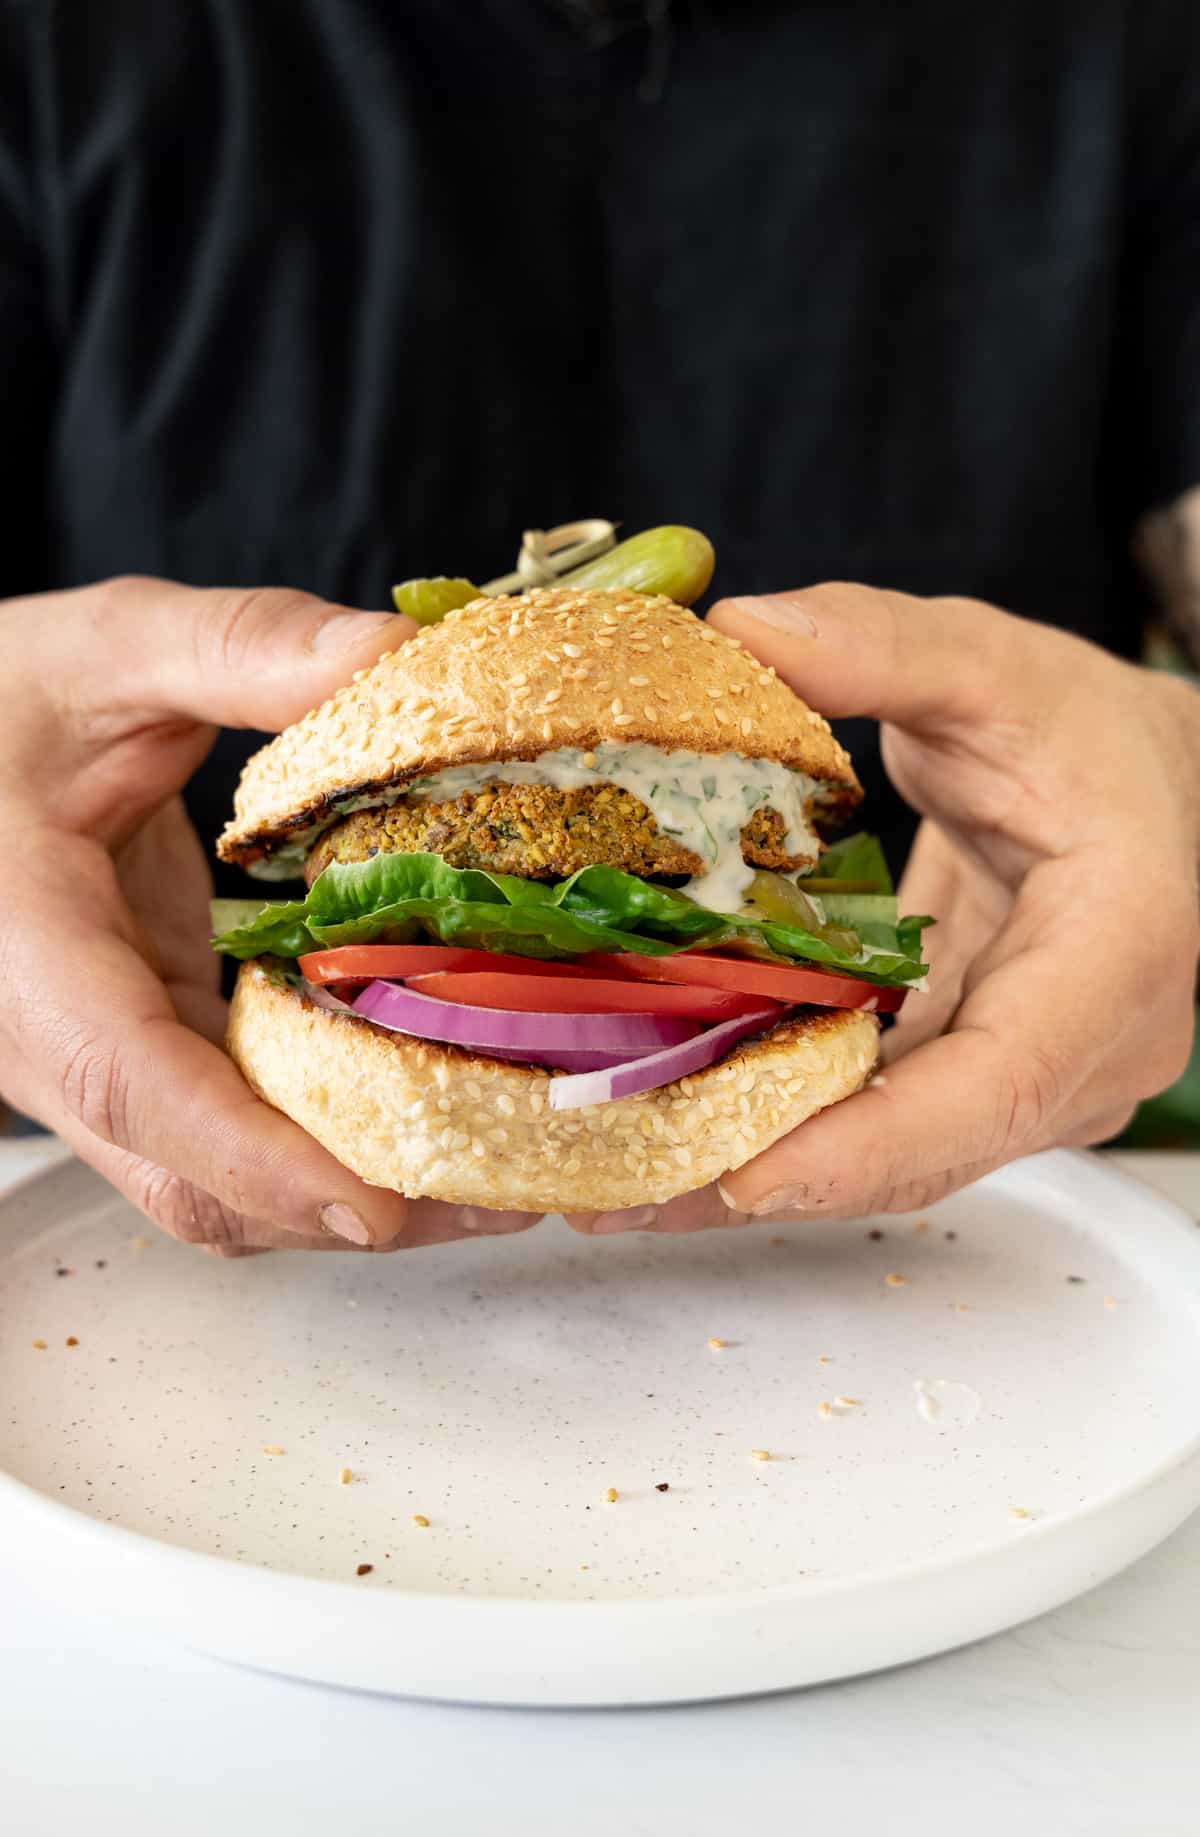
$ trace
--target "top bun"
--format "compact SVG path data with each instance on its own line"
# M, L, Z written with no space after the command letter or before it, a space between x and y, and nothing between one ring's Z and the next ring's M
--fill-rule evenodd
M850 759L822 719L746 649L664 597L563 586L503 597L476 599L380 660L249 759L234 799L235 815L217 845L222 859L249 865L301 830L329 822L341 803L461 764L530 760L551 749L647 743L662 749L773 759L828 786L826 805L850 807L862 796Z

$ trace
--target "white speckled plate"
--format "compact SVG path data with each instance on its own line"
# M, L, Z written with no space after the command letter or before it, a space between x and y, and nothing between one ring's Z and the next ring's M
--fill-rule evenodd
M810 1225L683 1238L580 1239L553 1221L526 1235L385 1258L293 1255L220 1263L159 1238L85 1169L68 1162L0 1201L0 1558L56 1592L241 1662L347 1684L441 1698L545 1705L700 1699L798 1685L913 1658L998 1630L1084 1590L1148 1549L1200 1502L1200 1231L1168 1202L1090 1157L1055 1153L1006 1171L919 1221Z

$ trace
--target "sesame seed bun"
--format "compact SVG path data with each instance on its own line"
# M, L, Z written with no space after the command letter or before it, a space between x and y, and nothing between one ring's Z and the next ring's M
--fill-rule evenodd
M381 1029L365 1020L326 1011L252 961L241 967L231 1011L227 1047L254 1091L303 1126L345 1165L373 1185L461 1204L539 1212L606 1210L664 1201L702 1186L753 1157L810 1116L862 1088L877 1058L878 1021L870 1012L810 1008L737 1048L711 1068L660 1089L569 1112L552 1111L547 1096L552 1075L545 1070L488 1058Z
M235 814L217 846L222 859L248 865L271 853L292 834L332 822L338 805L459 764L533 759L545 751L612 743L772 759L827 786L824 808L835 816L857 804L862 793L848 756L824 720L743 647L662 596L571 589L566 586L471 602L388 655L249 759L235 797Z

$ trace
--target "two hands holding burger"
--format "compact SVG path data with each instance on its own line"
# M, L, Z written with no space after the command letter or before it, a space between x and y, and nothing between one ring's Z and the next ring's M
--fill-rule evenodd
M577 1229L686 1231L771 1216L919 1209L1021 1153L1105 1139L1184 1067L1190 1043L1200 924L1200 701L1186 685L1115 660L1080 640L965 600L920 600L843 584L720 603L694 639L661 601L624 624L617 596L549 594L464 612L420 635L408 618L356 613L292 592L201 591L138 578L0 605L9 690L0 740L0 814L9 878L0 919L0 1097L55 1130L149 1217L173 1235L225 1254L275 1247L401 1248L526 1227L561 1197ZM671 1085L593 1086L603 1100L573 1109L544 1103L548 1087L586 1073L460 1049L461 1031L416 1037L342 1011L364 984L332 981L315 1003L302 964L315 950L380 937L532 955L530 973L579 974L597 949L648 988L694 988L651 973L654 963L705 945L800 978L712 1064ZM924 819L900 892L900 911L932 914L930 992L910 994L883 1044L884 1073L869 1079L877 1026L867 1006L812 1006L805 975L836 979L849 945L835 923L780 968L788 932L719 917L754 910L755 882L812 868L805 817L854 797L853 771L823 725L786 691L828 717L878 717L889 775ZM259 862L320 851L346 904L313 929L313 895L278 908L266 958L242 969L230 1043L208 923L209 870L179 796L222 725L278 731L300 723L248 767L226 852ZM667 720L652 733L658 748L756 760L737 849L707 848L633 794L650 762L646 702ZM878 943L859 966L882 1008L908 972ZM792 815L772 809L758 768L799 774L812 795ZM699 1053L727 1010L684 1012L677 1050ZM470 1014L443 953L424 1000ZM557 697L521 657L521 631L553 670ZM547 749L574 761L556 785L534 763ZM482 625L508 607L513 643L496 646ZM605 761L630 759L626 785L603 786ZM445 862L439 876L393 865L401 856ZM366 670L332 713L301 719ZM400 1001L412 997L408 968L392 969Z

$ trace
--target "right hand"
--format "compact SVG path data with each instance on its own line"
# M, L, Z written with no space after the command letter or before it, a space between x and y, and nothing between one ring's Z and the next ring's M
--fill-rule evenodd
M209 749L219 725L278 731L415 632L411 620L356 612L292 591L195 590L166 581L131 579L0 603L0 653L5 659L5 695L0 717L0 824L7 884L0 908L0 1097L59 1134L138 1208L172 1235L224 1255L272 1247L396 1249L528 1226L536 1217L405 1199L359 1180L296 1124L255 1097L220 1047L225 1021L217 961L208 944L209 868L178 794Z

